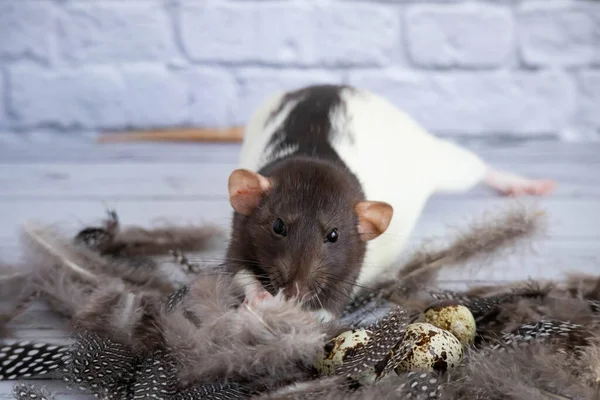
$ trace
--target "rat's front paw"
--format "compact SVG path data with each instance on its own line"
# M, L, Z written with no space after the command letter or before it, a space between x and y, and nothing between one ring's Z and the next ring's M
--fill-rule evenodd
M261 291L255 292L246 296L245 301L244 299L243 305L255 306L255 305L269 299L272 299L273 297L269 292L262 290Z

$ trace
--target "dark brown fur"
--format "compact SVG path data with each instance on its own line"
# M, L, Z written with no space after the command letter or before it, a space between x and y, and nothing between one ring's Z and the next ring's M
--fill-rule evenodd
M354 211L355 204L365 199L357 180L342 166L331 161L296 156L271 166L260 172L274 181L273 189L264 197L257 210L248 217L236 213L233 220L232 239L226 256L230 270L234 273L244 269L251 269L267 290L274 294L281 289L293 289L295 284L299 284L300 294L318 293L309 303L314 309L321 306L335 314L341 312L349 297L364 258L366 245L360 238L357 229L358 219ZM288 233L286 238L273 234L273 222L280 217L286 225ZM340 236L336 243L325 242L324 238L331 228L337 228Z
M259 278L264 288L274 294L281 289L298 295L312 309L324 308L336 316L341 312L349 300L349 295L362 266L366 245L359 237L357 227L358 219L354 209L358 202L365 200L361 184L336 152L331 142L338 139L354 140L352 131L332 129L331 113L345 108L341 92L350 88L339 85L324 84L311 86L287 93L269 119L290 104L291 109L268 142L274 147L265 149L266 165L256 172L272 180L275 186L263 199L258 209L248 218L235 213L233 220L232 237L227 255L231 270L249 269ZM273 235L272 226L276 218L282 218L290 234L284 238ZM326 243L324 239L332 228L338 228L339 240L335 243Z

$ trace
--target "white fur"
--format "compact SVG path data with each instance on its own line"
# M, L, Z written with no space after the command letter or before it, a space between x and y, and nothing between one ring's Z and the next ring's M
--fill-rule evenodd
M368 243L366 258L358 280L360 285L368 285L376 279L382 270L388 267L397 259L420 216L424 206L430 196L437 192L459 192L469 190L484 178L487 166L478 156L463 148L432 135L405 113L380 96L364 90L344 90L342 94L345 108L331 111L332 130L352 133L355 139L353 144L346 135L337 135L337 139L332 145L341 157L362 183L367 199L388 202L394 209L394 215L388 229L384 234ZM285 108L265 126L268 115L276 109L284 93L279 93L269 98L252 116L246 128L241 151L240 167L256 171L265 164L265 146L274 132L290 111L294 103Z
M247 299L251 299L255 297L258 293L262 291L262 287L254 275L248 271L243 270L236 273L233 278L233 284L242 289Z
M274 159L288 155L292 149L288 148L284 149L281 153L272 154L271 147L268 143L276 129L282 124L289 113L297 103L292 101L283 108L280 113L274 116L269 123L265 126L266 122L273 111L277 108L285 93L277 93L266 100L255 112L251 117L245 129L245 133L240 156L240 162L241 168L246 168L253 171L257 170L268 162L267 156ZM244 138L247 134L251 135L251 139L247 140Z

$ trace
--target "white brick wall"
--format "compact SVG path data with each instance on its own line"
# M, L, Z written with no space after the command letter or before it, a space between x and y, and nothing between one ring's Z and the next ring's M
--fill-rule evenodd
M73 132L186 125L229 125L242 123L269 92L318 82L351 83L375 90L414 115L425 126L441 135L554 135L566 140L600 139L600 0L589 0L125 0L0 0L0 132Z
M406 25L405 29L407 36L407 48L411 60L417 67L426 69L441 68L489 69L506 65L510 60L514 50L514 24L510 7L487 4L468 3L462 4L451 3L442 5L438 4L425 5L408 8L404 20Z

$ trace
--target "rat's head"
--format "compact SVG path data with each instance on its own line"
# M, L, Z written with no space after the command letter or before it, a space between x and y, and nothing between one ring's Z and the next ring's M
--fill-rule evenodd
M245 259L251 258L255 264L249 266L255 273L265 288L273 294L282 289L286 295L298 297L311 308L330 308L347 300L360 271L366 250L366 242L379 236L387 229L393 214L392 206L383 202L365 200L359 184L348 171L336 166L311 160L296 160L285 161L269 173L268 177L248 170L238 169L231 174L229 181L230 204L243 220L239 241L246 241L247 254L242 254Z

